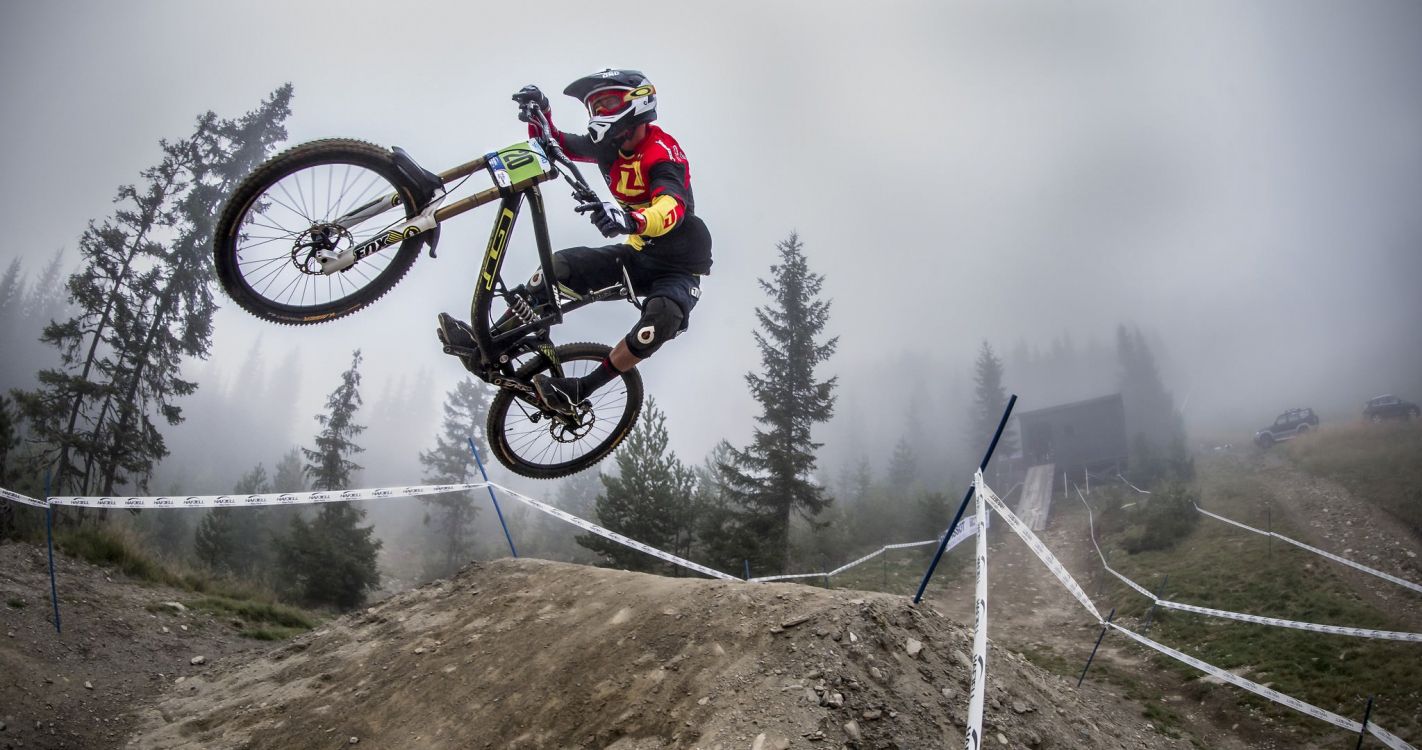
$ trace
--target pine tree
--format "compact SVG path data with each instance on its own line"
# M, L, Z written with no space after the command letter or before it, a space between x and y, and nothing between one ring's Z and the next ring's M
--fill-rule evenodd
M941 534L951 521L952 511L950 507L948 495L938 492L923 491L918 494L914 505L915 515L914 521L915 539L925 539L934 534Z
M984 450L995 433L1008 400L1004 384L1004 368L1002 360L996 356L988 342L984 341L975 364L975 384L971 431L967 437L969 452ZM1015 436L1006 430L1000 440L996 455L1010 455L1016 451Z
M598 523L606 528L659 549L685 556L690 546L695 514L690 510L695 499L695 474L683 464L670 449L665 416L653 399L649 399L641 418L615 455L617 476L603 476L604 492L596 499L595 512ZM665 569L665 565L643 553L595 535L589 534L577 537L577 543L598 553L608 565L631 570L649 571Z
M1155 358L1144 336L1139 329L1131 330L1121 325L1117 331L1117 352L1120 369L1120 387L1131 448L1130 460L1135 481L1150 485L1163 478L1187 480L1193 478L1194 467L1187 448L1182 418L1174 406L1173 397L1166 389L1158 371Z
M905 491L910 490L920 484L918 460L913 447L906 438L900 438L895 445L889 463L889 479L897 487Z
M0 485L9 486L9 478L11 471L13 452L18 446L20 442L18 416L13 407L13 401L5 396L0 394Z
M206 358L209 354L215 303L210 258L216 218L227 195L287 134L282 122L290 115L291 85L280 88L256 110L237 120L220 120L210 111L199 118L195 136L184 146L192 151L187 187L174 209L174 223L180 230L170 245L159 245L159 266L137 278L137 290L149 303L147 318L124 354L127 372L119 399L118 422L110 431L108 443L113 448L103 462L101 492L112 493L121 464L145 477L167 452L160 439L144 438L157 433L147 412L158 411L171 426L181 422L181 409L172 401L195 392L197 385L180 377L183 358Z
M263 519L259 516L267 509L254 508L217 508L210 511L199 524L194 539L194 552L199 561L214 571L245 577L253 577L263 568L269 541L264 530ZM234 488L234 494L241 495L269 493L271 489L264 466L260 464L244 475Z
M195 391L196 384L179 377L183 358L207 356L213 310L209 256L214 216L233 185L285 135L280 123L289 113L290 86L285 86L256 111L236 121L219 120L212 112L199 117L194 135L175 142L161 141L163 157L159 164L143 172L143 187L121 186L112 218L90 224L79 243L84 262L66 286L79 311L72 318L46 326L42 340L60 350L61 366L40 372L38 389L21 396L22 409L33 428L33 440L45 447L36 455L41 463L55 462L55 489L86 493L95 488L109 495L119 483L134 481L141 490L167 450L155 417L172 425L181 421L181 409L174 401Z
M424 481L434 483L467 483L479 477L477 466L468 444L470 437L475 440L483 456L489 455L483 432L490 396L487 388L479 381L466 377L450 391L443 407L444 415L441 434L437 435L435 449L420 452L419 459L424 469ZM445 577L456 572L461 564L473 558L473 537L478 506L472 492L442 494L422 499L427 509L425 524L434 543L426 546L425 575L431 578Z
M0 485L9 488L15 486L10 480L12 451L18 446L20 438L18 433L17 416L13 408L13 401L0 394ZM7 500L0 500L0 540L8 538L14 526L15 504Z
M305 476L310 479L314 490L348 489L352 473L364 468L350 460L350 456L365 451L353 441L366 427L355 422L355 413L363 403L359 392L361 379L359 368L363 356L358 348L354 353L350 368L342 373L342 382L328 397L326 404L328 412L316 415L316 419L322 428L315 439L316 447L312 449L302 448L306 463L304 467Z
M5 352L6 356L0 358L0 391L21 386L24 382L21 378L29 374L23 370L34 366L19 355L28 343L22 340L32 337L23 333L22 317L25 277L20 259L15 257L7 267L4 275L0 277L0 350Z
M812 441L811 427L832 417L836 377L817 382L814 370L834 353L837 338L817 342L828 320L830 303L819 299L824 277L810 271L801 241L795 233L777 245L780 261L771 267L771 280L759 280L771 303L756 309L759 329L753 334L761 352L762 372L745 375L751 394L763 407L751 444L743 450L733 449L726 476L736 504L743 510L733 531L744 539L732 545L756 549L751 561L760 569L785 569L789 563L791 515L797 513L811 522L832 501L813 479L819 443Z
M349 502L326 503L311 522L299 516L292 519L287 534L277 542L277 569L280 583L288 595L313 606L333 606L344 611L363 605L368 593L379 587L377 555L382 543L373 537L373 527L360 527L366 512ZM361 469L349 457L364 450L353 441L365 428L355 422L355 414L363 402L359 394L361 353L355 350L350 368L342 373L342 382L327 398L327 412L316 416L322 429L315 438L316 449L302 449L306 459L305 472L316 490L335 490L347 488L354 472Z
M307 487L301 458L301 452L299 448L293 448L280 459L276 465L271 485L271 492L305 492Z
M57 493L72 491L86 495L90 487L86 469L92 470L91 457L100 449L91 430L98 429L103 420L98 417L96 402L113 397L122 359L113 353L123 347L123 336L131 336L140 324L144 302L132 285L141 257L157 254L155 235L163 230L182 185L183 172L190 166L184 148L163 143L164 159L141 174L147 183L140 189L130 184L120 187L116 200L119 205L112 216L101 223L91 222L79 240L82 265L66 283L69 298L79 307L77 313L63 322L51 321L44 328L42 340L60 351L61 367L39 372L40 388L19 394L21 408L31 426L32 439L46 447L37 455L44 465L55 462L53 485ZM57 267L57 257L36 286L37 293ZM29 307L37 311L48 301L33 300Z
M64 247L57 249L29 290L25 298L22 314L36 332L62 315L69 303L63 269L66 252Z
M697 503L700 510L696 527L699 556L712 566L728 572L741 573L745 563L758 555L758 542L745 531L751 525L748 511L740 505L731 487L729 472L734 450L729 442L722 440L714 447L701 466L696 469L697 481ZM765 570L757 568L752 575L768 575Z

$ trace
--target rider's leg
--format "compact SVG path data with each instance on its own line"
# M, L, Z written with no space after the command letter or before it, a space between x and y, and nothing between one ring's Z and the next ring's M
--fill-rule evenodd
M621 280L621 258L632 251L629 245L622 244L600 247L577 247L565 249L554 253L553 264L558 283L580 293L612 285ZM469 325L447 314L440 313L437 334L442 344L453 349L450 353L459 356L466 369L474 370L475 358L471 355L477 345ZM513 290L523 289L535 307L548 303L552 299L540 267L527 284ZM506 311L491 328L496 332L516 319L511 311Z
M571 412L573 407L653 354L665 343L687 327L687 313L700 295L696 277L690 274L676 274L671 278L664 277L654 281L649 296L643 306L642 315L637 323L593 371L579 378L535 377L534 384L544 401L559 411Z
M627 244L598 247L575 247L554 252L552 260L556 286L580 294L613 285L621 281L621 259L632 250ZM547 283L541 265L526 283L512 289L511 293L523 296L538 314L543 314L541 308L551 303L552 285ZM512 311L506 311L493 326L494 331L498 332L507 327L511 329L514 318Z

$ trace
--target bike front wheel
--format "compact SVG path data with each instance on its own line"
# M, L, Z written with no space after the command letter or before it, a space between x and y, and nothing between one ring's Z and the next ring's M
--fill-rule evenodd
M573 474L602 460L624 439L634 425L642 405L643 391L640 375L634 368L592 394L586 401L588 407L575 418L554 415L537 403L537 397L506 388L500 390L491 401L486 429L491 450L501 463L516 473L530 478L551 479ZM611 350L609 346L593 343L576 343L557 346L554 351L558 366L539 354L516 372L519 378L527 380L542 372L562 377L580 377L594 370Z
M344 252L357 247L413 217L418 210L415 190L400 172L390 151L358 140L327 139L291 148L261 165L239 184L224 208L215 231L214 258L218 279L227 294L242 308L264 320L292 325L319 323L345 316L378 300L403 277L418 256L423 240L413 236L360 259L342 271L324 274L316 257L317 250ZM372 205L376 199L394 195L399 201L387 201L383 211L350 229L334 221L359 207Z

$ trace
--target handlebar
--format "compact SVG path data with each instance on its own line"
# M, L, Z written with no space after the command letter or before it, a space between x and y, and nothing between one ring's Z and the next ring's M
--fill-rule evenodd
M539 104L531 102L520 102L521 118L539 129L537 139L548 155L557 163L567 169L565 175L572 186L574 199L584 203L601 201L595 191L588 186L575 163L569 159L561 146L552 135L552 126Z

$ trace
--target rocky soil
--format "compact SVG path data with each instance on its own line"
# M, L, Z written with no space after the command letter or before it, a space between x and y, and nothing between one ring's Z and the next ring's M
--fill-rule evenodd
M0 544L0 750L52 748L78 749L119 747L133 728L135 707L151 704L164 689L180 689L185 682L218 664L250 658L238 655L270 645L237 637L230 624L209 614L179 608L183 592L135 583L101 568L61 557L56 557L63 634L55 631L45 549L26 544Z
M129 748L311 748L347 746L394 748L699 748L703 750L785 750L789 748L919 748L960 746L967 703L969 632L930 608L915 608L903 597L776 584L762 585L668 578L533 560L503 560L469 567L455 578L399 595L243 664L221 662L143 709ZM989 659L989 694L985 732L991 748L1187 748L1189 743L1152 734L1139 718L1142 708L1093 688L1081 692L1009 651L993 647Z

